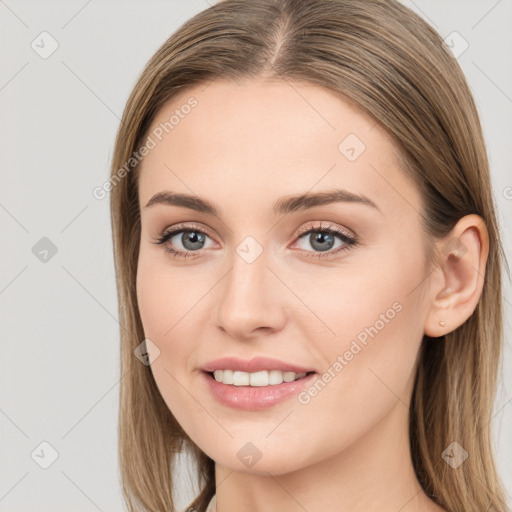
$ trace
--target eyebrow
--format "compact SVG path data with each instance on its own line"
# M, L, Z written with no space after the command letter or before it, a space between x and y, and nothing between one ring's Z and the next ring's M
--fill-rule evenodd
M341 202L360 204L366 205L376 209L380 212L380 208L371 200L367 197L361 194L357 194L341 189L314 193L307 193L291 196L286 196L281 198L274 204L273 211L275 215L291 213L309 209L315 207ZM220 217L220 212L219 208L209 201L193 195L163 191L153 195L144 208L148 208L159 204L177 206L191 209L200 212Z

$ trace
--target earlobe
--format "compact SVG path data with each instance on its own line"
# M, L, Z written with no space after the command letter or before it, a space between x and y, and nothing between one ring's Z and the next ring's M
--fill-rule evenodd
M440 337L454 330L465 322L475 310L482 292L489 249L488 232L483 219L475 213L461 218L449 235L444 240L439 242L438 267L433 274L434 278L429 280L431 295L429 311L425 321L424 332L428 337Z

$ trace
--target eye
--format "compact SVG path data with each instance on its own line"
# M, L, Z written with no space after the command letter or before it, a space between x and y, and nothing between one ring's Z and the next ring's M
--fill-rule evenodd
M313 251L300 247L306 251L305 257L312 258L330 257L357 245L357 239L346 233L336 226L332 225L324 226L320 223L320 227L312 224L308 224L299 231L297 242L302 242L312 247ZM204 230L194 226L186 225L188 226L178 226L168 230L158 237L154 243L159 245L163 245L164 250L176 258L185 258L193 256L195 253L212 246L207 244L208 240L212 240ZM336 241L340 242L336 247Z
M181 226L164 232L154 243L159 245L163 245L164 250L177 258L185 258L193 255L193 253L209 247L206 244L207 239L211 239L206 232L193 226Z
M298 242L304 242L303 247L308 245L313 248L313 252L306 249L306 257L311 257L315 258L328 257L337 254L341 251L348 250L357 244L357 239L349 235L336 226L323 226L320 222L320 226L315 227L314 225L310 224L306 226L299 231ZM339 241L336 247L336 239Z

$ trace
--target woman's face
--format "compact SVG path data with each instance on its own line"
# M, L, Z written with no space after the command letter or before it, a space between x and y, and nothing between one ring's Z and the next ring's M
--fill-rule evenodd
M372 438L387 443L407 434L408 407L417 357L429 306L428 279L419 218L420 194L398 167L395 145L386 133L362 112L322 88L298 83L251 81L243 85L218 81L184 90L161 109L151 125L139 183L141 235L137 277L137 296L154 378L169 409L194 442L218 464L243 472L282 474L310 465L356 446L377 450ZM299 377L304 369L308 374L294 382L276 383L298 377L289 373L295 366ZM216 368L224 371L218 383L207 371ZM176 231L162 244L154 243L172 229ZM254 360L261 357L273 359L273 363ZM391 424L404 426L399 430L386 428ZM235 360L213 362L226 356ZM214 206L215 215L204 205Z

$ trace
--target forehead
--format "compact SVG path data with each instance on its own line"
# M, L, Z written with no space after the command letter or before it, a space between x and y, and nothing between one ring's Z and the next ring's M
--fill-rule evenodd
M418 201L418 193L399 168L397 157L398 148L391 137L368 115L349 102L327 90L313 85L295 82L254 80L242 83L217 81L188 88L171 98L158 112L148 131L155 145L143 159L139 183L139 199L142 207L157 191L170 190L214 198L215 202L255 203L260 191L269 201L285 194L303 193L313 189L343 188L377 198L384 208L396 208L397 197L404 194Z

